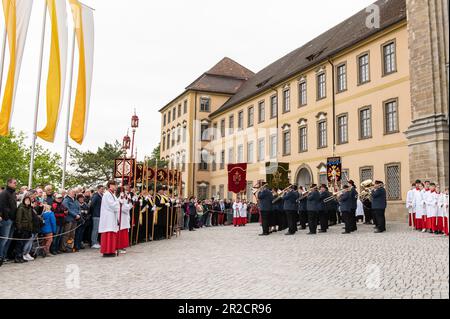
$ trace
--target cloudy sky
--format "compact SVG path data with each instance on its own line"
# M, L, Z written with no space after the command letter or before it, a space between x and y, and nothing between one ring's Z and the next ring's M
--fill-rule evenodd
M137 144L139 155L149 154L159 141L160 118L158 109L182 92L185 87L225 56L233 59L255 72L259 70L350 16L371 4L374 0L317 0L313 1L285 0L229 0L225 1L211 0L170 0L160 1L138 0L85 0L86 4L96 9L95 14L96 29L94 74L89 125L86 141L80 148L94 150L108 141L121 140L127 130L134 107L141 119L141 126L137 134ZM17 130L23 131L28 137L27 142L31 141L42 15L44 0L35 0L25 51L12 126ZM66 102L59 123L57 138L54 144L38 141L51 150L62 153L64 142L65 120L67 112ZM41 104L38 129L42 129L45 124L45 85L47 68L44 66ZM44 65L48 65L49 34L46 35ZM9 59L7 54L5 68L6 73ZM4 29L4 18L0 27Z

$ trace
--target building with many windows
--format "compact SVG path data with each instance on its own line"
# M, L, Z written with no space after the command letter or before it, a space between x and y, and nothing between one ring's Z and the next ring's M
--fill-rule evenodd
M290 162L290 182L306 186L327 183L326 162L328 157L338 156L342 157L344 182L352 178L358 184L367 179L385 180L389 204L388 215L391 219L404 219L406 194L413 179L430 178L444 185L448 179L448 106L443 87L436 93L442 98L425 103L439 103L439 111L431 105L427 108L418 101L427 97L426 93L417 94L418 87L429 88L422 80L433 81L434 77L421 77L420 56L436 60L436 53L425 48L416 41L420 35L433 45L434 38L426 35L437 31L430 28L424 31L426 21L419 20L409 23L407 17L421 12L423 5L413 0L383 0L375 3L379 11L379 28L368 25L368 12L363 10L255 74L229 58L225 58L195 81L179 96L162 108L161 156L183 171L184 194L202 197L231 198L227 190L227 163L248 162L248 199L252 197L250 189L258 180L265 180L265 162ZM440 40L447 41L447 53L442 45L447 64L447 69L435 68L440 80L448 84L448 33ZM436 7L429 19L433 19L448 25L448 17ZM437 160L426 168L421 162L431 158ZM446 1L436 0L437 4L445 7ZM416 57L417 64L411 65L411 57ZM425 110L420 115L416 111L419 107Z

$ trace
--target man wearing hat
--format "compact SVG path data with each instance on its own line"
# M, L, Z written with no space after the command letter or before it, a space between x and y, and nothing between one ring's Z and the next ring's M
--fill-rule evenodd
M298 214L298 206L297 202L299 198L298 188L296 185L292 185L287 193L283 195L283 208L286 214L287 218L288 228L288 232L284 235L294 235L298 230L297 226Z
M323 184L322 184L320 188L320 202L319 219L321 228L320 228L319 232L322 233L326 233L328 229L329 219L329 212L328 214L329 207L329 203L325 203L324 201L332 195L328 190L328 189L327 185Z
M351 212L351 216L350 214L351 222L351 230L352 232L357 231L357 223L356 214L358 195L358 191L357 193L355 182L351 180L348 182L351 187L350 186Z
M156 190L157 192L155 202L156 210L154 213L154 217L153 221L155 230L154 237L153 239L159 240L163 238L168 235L166 227L167 227L167 218L168 210L171 204L169 199L166 194L167 188L166 186L158 186Z
M311 185L311 191L308 196L307 199L308 222L310 233L309 231L308 235L313 235L317 233L318 213L319 215L320 207L320 194L319 192L316 184Z
M375 216L376 224L376 228L375 233L382 233L386 231L385 210L387 206L386 193L383 182L379 181L375 181L375 185L372 191L372 211Z
M261 213L262 227L263 232L259 235L261 236L265 236L269 235L269 219L272 209L272 202L274 198L271 190L270 190L266 187L266 183L265 182L262 186L262 191L261 189L258 193L258 205Z
M340 210L342 214L342 218L345 224L345 230L342 234L351 234L352 230L352 217L351 206L352 208L351 193L350 186L346 184L343 188L343 192L341 196L339 198L339 204Z

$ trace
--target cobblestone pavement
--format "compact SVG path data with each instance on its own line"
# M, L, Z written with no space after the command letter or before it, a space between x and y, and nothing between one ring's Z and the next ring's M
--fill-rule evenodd
M182 233L181 237L166 241L145 244L129 249L128 254L112 259L100 257L99 253L90 249L78 253L43 259L24 264L8 264L0 268L0 298L184 298L257 298L293 298L297 299L310 298L449 298L449 241L447 237L437 236L410 231L404 224L391 224L386 234L374 234L372 227L360 225L358 234L343 236L341 226L334 226L329 233L308 237L305 230L294 236L285 236L281 232L265 237L259 237L260 227L254 224L242 228L226 227L217 227Z

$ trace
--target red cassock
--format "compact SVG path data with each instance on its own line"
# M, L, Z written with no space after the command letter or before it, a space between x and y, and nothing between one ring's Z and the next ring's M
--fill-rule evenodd
M115 254L117 250L117 233L113 232L109 232L105 233L101 233L101 248L100 252L103 254Z

